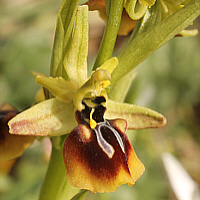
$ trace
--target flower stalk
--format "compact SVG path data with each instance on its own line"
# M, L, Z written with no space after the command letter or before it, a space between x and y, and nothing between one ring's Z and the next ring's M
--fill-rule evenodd
M60 149L56 149L53 145L52 148L51 157L50 159L48 168L46 176L41 189L40 196L39 200L59 200L59 198L62 192L62 190L64 186L67 181L65 174L65 169L62 156L62 148Z
M106 4L107 20L106 26L102 40L97 57L94 65L93 70L97 69L97 68L109 59L111 58L115 44L116 39L118 31L120 25L123 8L123 6L124 0L117 0L119 1L113 0L105 0Z

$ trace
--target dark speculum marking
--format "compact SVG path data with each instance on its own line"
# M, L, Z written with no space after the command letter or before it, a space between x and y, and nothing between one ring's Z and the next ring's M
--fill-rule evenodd
M97 140L98 144L101 148L107 155L110 158L112 158L115 151L112 145L108 144L110 143L106 141L103 136L104 134L106 137L108 130L114 135L111 137L115 137L116 141L119 145L123 153L125 153L125 148L121 137L117 131L109 124L110 123L106 121L104 122L97 123L97 125L94 130L95 130L96 136L97 136Z

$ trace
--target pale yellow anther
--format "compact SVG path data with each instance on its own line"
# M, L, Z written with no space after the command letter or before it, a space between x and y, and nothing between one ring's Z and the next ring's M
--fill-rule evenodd
M95 128L97 124L95 120L92 118L92 114L94 113L95 109L93 107L92 110L90 113L90 126L93 130Z
M102 82L102 86L103 88L107 88L110 84L110 81L108 80L106 80Z

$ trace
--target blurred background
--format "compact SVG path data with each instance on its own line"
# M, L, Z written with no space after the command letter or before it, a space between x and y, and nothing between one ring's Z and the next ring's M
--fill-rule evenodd
M87 200L102 200L106 199L125 200L176 200L177 198L173 191L165 171L161 157L163 152L170 152L176 157L198 186L200 185L200 34L191 38L176 37L158 50L145 61L136 68L137 75L126 98L126 102L132 103L153 109L163 114L167 119L168 123L164 128L156 129L133 131L129 131L128 135L140 160L145 164L146 171L133 187L129 188L128 185L121 186L116 192L107 194L95 194L89 193ZM57 14L61 1L51 0L25 0L11 1L1 0L0 7L0 105L5 102L9 103L15 107L20 111L32 105L35 101L35 95L39 88L35 81L33 76L29 73L30 70L43 73L49 75L50 62ZM26 150L22 157L17 159L10 172L6 172L1 167L0 180L0 199L5 200L34 200L38 198L39 191L47 168L50 149L50 143L48 139L45 139L41 142L34 142L33 145ZM94 61L98 50L105 25L96 12L89 13L89 21L90 25L89 30L89 54L88 61L90 69ZM119 36L117 39L115 55L121 50L127 41L129 36ZM200 30L200 18L198 18L190 28L196 28Z

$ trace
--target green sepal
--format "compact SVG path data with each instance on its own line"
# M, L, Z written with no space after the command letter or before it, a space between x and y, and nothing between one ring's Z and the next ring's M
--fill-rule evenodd
M77 125L77 123L74 116L74 107L73 103L68 103L68 104L60 101L54 98L51 99L47 100L46 100L33 106L30 108L22 112L10 120L8 124L10 129L9 132L12 134L22 135L45 136L54 136L63 135L68 133L72 131Z

